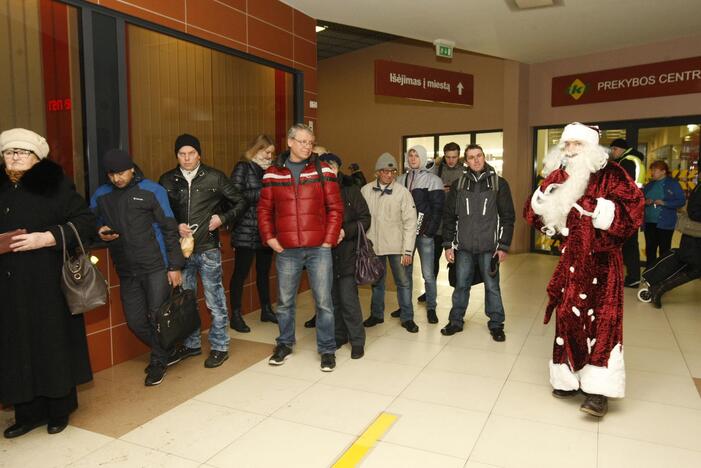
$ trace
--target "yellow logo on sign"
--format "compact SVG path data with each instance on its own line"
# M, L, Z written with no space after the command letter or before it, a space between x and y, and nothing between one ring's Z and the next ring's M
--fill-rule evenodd
M567 88L567 92L573 99L578 100L585 92L587 88L586 84L579 79L577 79Z

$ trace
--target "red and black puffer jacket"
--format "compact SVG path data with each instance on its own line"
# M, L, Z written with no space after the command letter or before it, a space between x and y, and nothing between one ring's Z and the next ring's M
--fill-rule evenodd
M283 248L319 247L325 242L335 247L342 226L344 208L335 174L327 164L316 160L316 156L312 155L300 175L299 185L295 184L291 171L283 165L289 153L283 153L272 167L267 169L263 177L263 184L257 209L259 230L263 244L273 238L277 238ZM320 175L323 175L323 184Z

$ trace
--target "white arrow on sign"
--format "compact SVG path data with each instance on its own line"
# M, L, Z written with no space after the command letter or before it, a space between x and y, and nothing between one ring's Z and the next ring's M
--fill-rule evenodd
M462 95L462 92L464 88L463 84L460 81L457 86L459 96L460 95Z

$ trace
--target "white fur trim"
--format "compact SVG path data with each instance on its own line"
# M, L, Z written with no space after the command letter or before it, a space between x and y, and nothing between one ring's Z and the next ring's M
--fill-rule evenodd
M585 365L578 373L582 389L585 393L598 394L614 398L622 398L625 394L625 368L622 344L618 343L613 349L610 354L607 367L602 367L590 365ZM551 384L553 380L552 371L552 361L551 364Z
M597 200L597 204L593 216L593 224L595 228L603 230L608 230L612 224L615 214L615 205L612 201L599 197Z
M550 382L553 388L566 391L579 389L579 381L576 375L571 370L567 364L554 364L552 360L549 361L550 375Z
M568 141L577 141L589 144L593 146L597 146L599 142L599 132L589 127L578 122L574 122L566 126L561 136L560 143L563 144Z
M531 207L536 215L542 215L542 208L540 200L544 195L539 186L534 192L531 198Z

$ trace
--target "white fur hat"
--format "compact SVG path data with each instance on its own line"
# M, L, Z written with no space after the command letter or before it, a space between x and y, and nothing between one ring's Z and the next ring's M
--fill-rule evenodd
M560 143L561 145L568 141L578 141L589 144L593 146L597 146L599 142L599 132L595 129L578 122L574 122L566 126L561 136Z
M48 156L50 149L46 139L33 131L22 128L14 128L0 133L0 151L17 148L31 151L38 156L39 159L43 159Z

